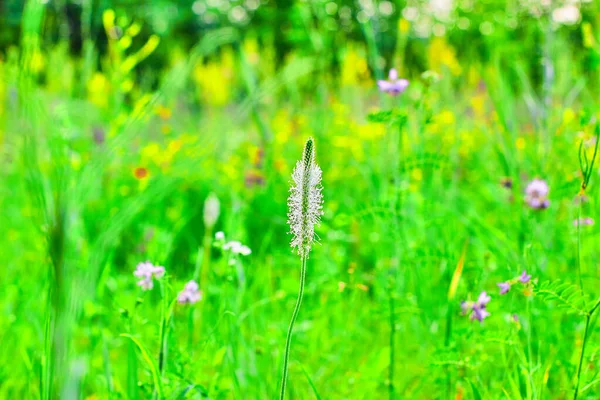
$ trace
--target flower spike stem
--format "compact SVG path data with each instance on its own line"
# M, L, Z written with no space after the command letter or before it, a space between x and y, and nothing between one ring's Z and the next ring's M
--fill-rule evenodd
M280 394L279 400L283 400L285 396L286 383L287 379L289 358L293 328L301 305L304 291L306 272L306 264L307 260L306 257L301 257L301 266L300 285L297 299L296 303L288 329L285 348L282 378Z

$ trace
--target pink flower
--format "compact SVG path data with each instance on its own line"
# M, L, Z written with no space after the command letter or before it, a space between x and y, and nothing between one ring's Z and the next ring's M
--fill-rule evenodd
M547 183L543 180L536 178L529 183L526 188L525 193L525 201L531 208L536 209L546 209L549 205L548 195L549 193L549 187Z
M202 299L202 293L199 289L198 283L192 280L187 283L182 291L178 294L177 301L181 304L194 304Z
M393 96L403 93L409 85L409 81L405 79L398 79L398 74L396 69L392 68L389 72L388 80L378 80L377 83L380 91L385 92Z
M134 273L135 277L142 278L137 284L144 290L151 290L153 287L153 278L157 279L162 277L165 273L165 268L162 266L155 266L148 261L138 264Z

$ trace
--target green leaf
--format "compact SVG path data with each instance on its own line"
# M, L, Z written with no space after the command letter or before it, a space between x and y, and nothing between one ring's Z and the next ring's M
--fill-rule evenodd
M376 123L383 123L390 122L394 116L394 114L392 110L388 110L386 111L380 111L368 114L367 119L369 122Z
M136 345L142 356L142 357L150 369L152 374L155 387L159 399L164 399L164 393L161 380L158 372L158 368L143 345L136 338L129 334L122 334L119 336L128 338Z
M559 308L566 310L567 313L585 315L588 313L587 308L587 299L578 286L558 280L554 281L546 281L534 287L534 292L542 299L546 302L555 302Z

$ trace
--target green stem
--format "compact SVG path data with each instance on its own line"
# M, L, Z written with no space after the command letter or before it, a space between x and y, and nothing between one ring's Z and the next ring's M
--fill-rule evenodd
M283 374L282 378L280 395L279 399L283 400L285 396L286 383L287 379L288 372L289 352L290 354L291 341L294 324L296 320L302 301L304 290L305 281L306 275L306 257L302 257L301 262L301 266L300 285L297 299L296 303L287 333L285 350L283 368Z
M390 316L389 320L390 326L390 334L389 336L390 354L388 376L389 383L388 387L389 391L389 399L392 400L394 399L394 371L395 349L395 305L394 292L395 288L394 281L395 271L396 270L392 269L392 276L390 281L389 298Z
M583 286L581 268L581 224L582 208L583 198L581 195L579 199L579 204L577 224L577 268L578 280L580 289L583 293L584 289Z
M581 353L578 368L577 374L576 383L573 400L577 400L579 390L580 378L586 346L588 335L589 326L590 324L591 314L586 314L586 322L583 341Z

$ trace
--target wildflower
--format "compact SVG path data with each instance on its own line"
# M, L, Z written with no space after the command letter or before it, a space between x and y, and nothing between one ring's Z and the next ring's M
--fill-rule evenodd
M146 168L142 167L138 167L134 169L134 174L135 178L139 179L143 179L147 177L148 175L148 171Z
M164 275L165 271L164 267L160 266L154 266L151 262L146 261L138 264L134 273L135 277L142 278L137 284L144 290L151 290L153 287L153 278L157 279L162 277Z
M573 222L573 224L575 227L580 226L589 226L594 225L594 221L592 218L588 217L585 218L577 219L576 218Z
M581 17L581 14L579 9L576 5L572 4L568 4L556 9L552 12L552 19L555 23L567 25L572 25L578 22Z
M185 285L183 290L178 294L177 301L181 304L193 304L197 302L202 299L202 291L200 291L197 282L191 280Z
M225 237L224 232L220 231L218 232L216 232L215 237L216 240L221 241L225 239Z
M231 251L234 254L239 254L243 256L247 256L251 253L251 249L240 242L238 241L229 241L223 245L223 249Z
M314 238L314 227L319 224L322 212L323 199L320 186L322 172L315 160L315 147L313 138L309 138L304 148L302 160L298 161L292 175L293 182L288 200L288 222L293 236L290 247L296 248L301 260L300 286L296 303L288 329L284 355L283 372L281 382L280 400L284 400L287 377L289 358L293 329L302 301L305 285L307 260Z
M470 319L475 320L476 319L481 322L490 315L486 308L491 298L484 290L479 296L476 302L469 301L465 301L461 302L461 306L462 314L465 315L469 312L471 312Z
M251 188L255 186L262 186L265 184L265 180L263 175L262 175L260 171L254 170L250 170L252 171L248 171L245 175L244 181L246 187Z
M499 285L500 291L500 295L504 295L505 294L510 290L510 286L511 286L510 282L502 282L497 284L498 287Z
M396 69L392 68L389 72L388 80L378 80L377 83L380 91L385 92L393 96L403 93L409 85L409 81L405 79L398 79L398 74Z
M475 303L472 308L473 312L471 316L471 320L476 319L481 322L491 314L485 309L491 298L484 290L480 295Z
M528 275L526 271L525 269L520 276L518 281L524 284L529 283L531 279L531 275Z
M320 224L320 218L323 213L322 208L323 201L321 181L322 171L315 161L315 149L313 140L311 137L307 142L304 149L302 160L298 161L292 175L293 185L290 190L290 195L288 199L288 221L293 237L291 243L292 248L297 248L297 251L301 258L307 258L314 240L314 226Z
M547 199L549 191L549 187L547 183L543 180L538 179L534 179L527 185L526 189L526 193L525 200L531 208L536 209L546 209L549 205L549 200Z
M212 228L215 224L219 216L220 212L220 205L219 200L214 193L210 193L206 200L204 204L203 217L205 226L208 228Z

